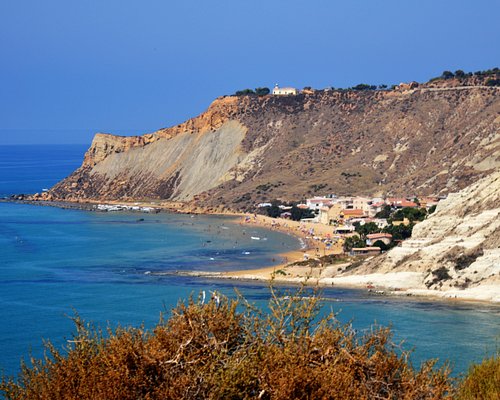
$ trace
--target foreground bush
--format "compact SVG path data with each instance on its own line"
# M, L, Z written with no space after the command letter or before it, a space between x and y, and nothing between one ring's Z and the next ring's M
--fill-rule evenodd
M316 321L319 304L317 297L281 296L272 290L272 295L267 313L256 310L243 299L231 300L217 296L207 302L191 300L176 307L168 320L162 321L151 331L140 328L120 328L103 333L75 318L77 331L66 352L62 353L51 345L47 344L47 354L43 360L31 360L31 366L23 365L18 379L4 379L0 387L7 399L278 399L448 399L452 388L447 369L435 369L432 361L415 370L408 360L408 353L399 351L391 342L389 329L380 328L359 336L348 326L340 325L333 315Z
M497 354L497 356L486 359L481 364L472 366L464 380L459 387L459 392L457 398L461 400L474 400L478 399L493 400L500 400L500 354Z

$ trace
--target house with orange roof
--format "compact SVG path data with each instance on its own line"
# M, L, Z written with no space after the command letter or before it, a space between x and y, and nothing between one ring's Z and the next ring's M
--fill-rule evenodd
M386 204L391 205L391 206L396 208L413 207L418 207L418 204L412 201L410 201L405 198L392 198L390 197L386 199Z
M376 241L382 241L384 244L389 245L392 241L392 235L387 233L374 233L372 234L368 234L366 237L366 243L368 246L372 246Z
M365 212L361 209L345 209L341 211L340 216L341 218L345 220L348 219L357 218L361 218L366 217Z

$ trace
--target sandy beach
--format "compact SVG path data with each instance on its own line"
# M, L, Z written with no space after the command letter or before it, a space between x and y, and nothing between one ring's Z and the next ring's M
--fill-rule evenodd
M466 289L432 290L427 289L423 284L424 272L404 272L378 273L359 275L346 273L346 269L352 262L339 258L337 263L330 265L321 265L316 267L296 265L291 265L306 258L316 258L323 255L342 254L342 246L337 243L331 246L326 246L324 242L325 238L333 238L332 227L320 224L304 223L259 215L243 215L241 224L254 224L259 226L297 236L306 245L303 250L279 254L287 261L283 264L253 270L235 271L217 274L216 278L224 279L272 281L279 283L299 284L303 283L320 286L365 289L376 294L399 296L418 296L437 299L487 302L500 304L499 282L494 282L490 284Z
M363 289L378 294L402 296L418 296L436 299L488 302L500 304L500 278L495 278L486 285L464 289L430 290L423 285L423 272L402 272L361 274L350 274L345 270L353 261L341 258L333 265L322 265L315 267L296 265L291 264L309 259L315 259L327 255L343 255L342 243L333 233L333 227L319 223L301 222L255 214L245 214L225 212L209 213L204 214L226 215L234 217L234 223L241 226L254 225L272 230L276 230L296 237L304 244L302 249L278 254L285 261L281 264L256 269L227 272L195 272L188 275L220 279L273 281L280 283L298 284L303 283L322 286ZM155 202L133 202L142 206L149 206L172 212L191 213L188 209L177 208L178 204L159 204ZM93 206L97 203L89 202L85 203L29 202L60 207L71 206L82 207ZM125 202L112 201L103 203L110 204L133 204Z

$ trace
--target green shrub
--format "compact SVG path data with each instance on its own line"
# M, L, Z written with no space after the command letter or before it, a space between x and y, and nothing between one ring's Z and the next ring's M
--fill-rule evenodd
M486 86L500 86L500 79L498 78L489 78L485 83Z
M270 93L270 89L266 87L260 87L255 89L255 94L257 94L259 96L264 96L269 94Z
M459 386L457 398L459 400L478 400L482 399L487 400L500 399L500 354L486 359L480 364L471 366L468 373Z
M354 90L376 90L377 88L377 86L375 85L371 85L362 83L352 87L351 89Z
M386 251L390 248L381 240L378 240L373 243L374 248L375 247L379 247L381 250L382 251Z
M249 88L241 90L235 92L236 97L237 96L253 95L256 93L251 89L247 89Z
M343 246L344 252L348 252L352 250L352 248L361 248L366 247L366 244L364 240L360 237L356 235L357 236L352 236L345 238Z
M454 76L453 72L449 71L444 71L441 76L442 79L450 79L454 77L455 75Z

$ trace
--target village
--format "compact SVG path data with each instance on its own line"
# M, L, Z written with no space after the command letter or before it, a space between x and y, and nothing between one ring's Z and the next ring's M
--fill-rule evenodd
M414 225L424 220L429 215L433 213L438 203L443 197L433 196L383 197L345 196L327 195L323 197L311 197L300 203L288 203L277 201L261 203L256 205L258 211L253 218L260 223L274 228L291 231L303 237L307 242L309 248L315 249L317 256L332 254L346 253L352 256L372 256L377 255L401 244L401 242L410 237ZM251 217L247 217L246 221L251 223Z

